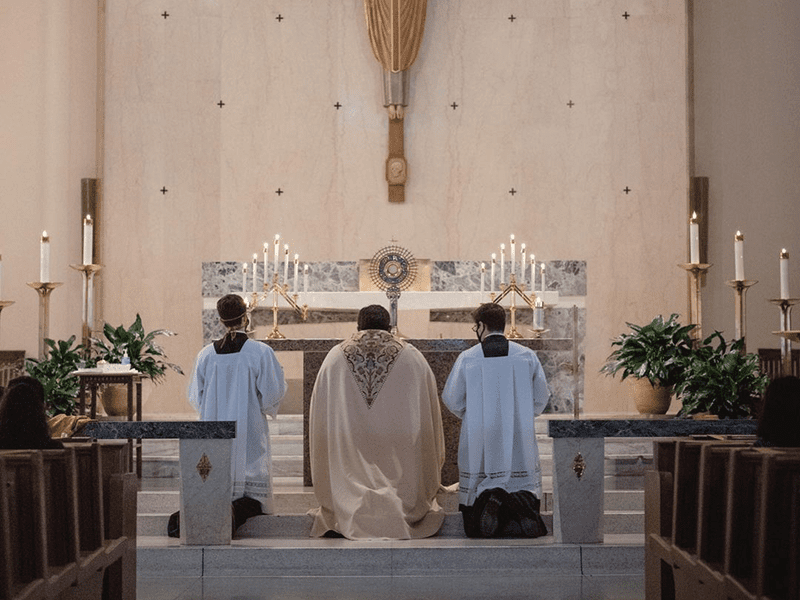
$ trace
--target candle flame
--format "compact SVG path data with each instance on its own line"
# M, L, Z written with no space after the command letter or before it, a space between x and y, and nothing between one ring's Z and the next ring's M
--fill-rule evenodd
M242 263L242 270L245 272L247 272L248 268L248 266L246 262Z
M257 260L257 253L254 253L253 256L253 262L255 263Z
M48 241L49 238L47 233L46 230L42 232L42 241Z
M784 247L781 251L780 256L780 258L784 259L788 259L789 257L787 250Z
M268 242L264 242L263 247L263 251L264 253L268 252L269 243Z
M505 244L503 243L501 243L500 247L502 252L502 250L505 250Z
M92 218L90 214L87 214L84 220L85 223L87 224L91 224L92 222Z
M742 233L741 233L738 229L735 236L735 240L738 241L743 241L744 239L744 237Z
M294 256L294 261L297 262L299 258L299 254L295 253Z
M492 253L491 258L492 258L492 262L495 262L496 260L496 253Z
M275 233L277 234L275 234L275 238L276 244L277 242L280 238L280 234Z
M285 252L288 256L289 251L289 247L287 243L284 247Z
M697 218L697 214L696 211L693 211L691 219L691 222L696 222Z

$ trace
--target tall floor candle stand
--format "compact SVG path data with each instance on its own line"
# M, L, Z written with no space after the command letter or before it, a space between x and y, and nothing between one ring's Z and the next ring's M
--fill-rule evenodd
M792 374L792 368L791 357L793 333L795 338L797 333L791 330L791 314L792 306L798 303L800 299L794 298L788 299L770 299L771 303L779 305L781 312L781 331L772 333L781 336L781 344L782 376L788 376Z
M45 339L49 337L49 298L52 291L64 283L58 282L28 282L27 285L33 288L38 292L39 296L39 359L44 361L46 352Z
M758 282L754 280L729 280L725 284L735 289L735 339L744 339L746 335L746 317L745 298L747 290ZM741 351L742 355L746 353L746 339L743 343Z
M700 276L708 272L712 265L703 263L683 263L677 265L692 275L690 279L690 322L696 325L692 332L695 338L696 343L700 343L703 339L702 332L702 309L700 285Z
M83 264L79 265L70 265L70 267L82 273L83 277L82 312L82 319L83 323L82 334L82 341L87 357L90 352L90 341L94 317L94 292L93 279L95 273L102 269L102 265L90 264Z
M11 305L14 304L14 301L1 301L0 299L0 314L2 311L2 309Z

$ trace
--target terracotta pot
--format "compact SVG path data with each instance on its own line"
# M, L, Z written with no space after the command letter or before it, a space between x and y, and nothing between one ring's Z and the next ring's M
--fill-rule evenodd
M636 409L642 414L666 414L669 409L672 398L672 386L664 387L659 385L653 386L647 378L633 380L633 392Z
M128 389L126 385L106 385L99 395L104 411L108 416L119 417L127 417L127 391ZM134 388L133 405L133 410L136 411L136 397Z

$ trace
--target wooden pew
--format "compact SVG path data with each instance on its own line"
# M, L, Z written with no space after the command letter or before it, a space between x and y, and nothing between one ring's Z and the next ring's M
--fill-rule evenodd
M135 474L127 472L128 448L126 443L114 443L70 444L64 450L0 451L0 520L4 525L0 530L0 600L96 599L135 599L135 523L137 484Z

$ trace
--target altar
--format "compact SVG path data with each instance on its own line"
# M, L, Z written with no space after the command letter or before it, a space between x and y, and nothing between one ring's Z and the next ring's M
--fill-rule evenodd
M313 387L322 362L332 347L340 343L342 339L261 339L276 352L302 352L303 362L303 472L304 486L312 486L310 466L308 418ZM458 355L465 350L477 343L477 339L408 339L404 341L416 347L427 360L436 378L437 388L440 398L448 375ZM558 381L568 370L570 380L577 376L572 372L573 340L568 338L556 339L518 339L514 341L535 351L543 366L548 381ZM457 455L460 429L460 422L440 401L445 441L446 458L442 471L442 484L449 485L458 481Z

